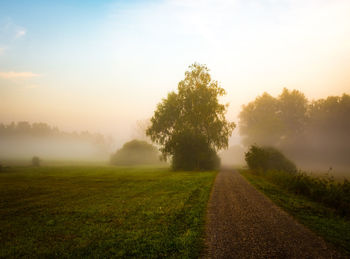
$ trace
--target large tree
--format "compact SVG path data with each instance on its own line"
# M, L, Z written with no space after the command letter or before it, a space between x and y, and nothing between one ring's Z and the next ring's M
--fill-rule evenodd
M228 139L236 125L226 120L225 115L227 110L228 104L219 104L218 97L225 95L225 90L219 86L218 82L212 79L206 66L195 63L189 67L189 71L185 72L185 79L179 82L177 92L170 92L167 97L160 102L151 120L151 124L146 133L154 142L161 146L161 151L164 159L171 158L173 167L176 171L177 169L196 170L211 169L218 165L218 158L216 153L219 149L228 148Z
M267 93L263 93L263 95L259 96L252 102L248 104L243 106L242 110L239 115L240 122L239 123L239 128L240 134L243 138L243 144L247 146L256 143L263 145L275 145L280 142L281 137L284 133L284 127L281 120L279 104L278 100Z
M331 96L327 98L309 102L301 91L284 89L279 96L275 98L266 93L258 97L253 101L243 107L239 115L240 121L239 126L241 135L243 139L243 143L247 146L254 144L265 146L270 146L277 147L304 168L320 169L324 168L328 169L331 166L341 170L348 170L349 166L350 140L349 134L350 130L350 120L348 119L350 111L350 96L346 94L339 96Z
M240 121L239 125L240 133L243 138L243 143L248 146L253 144L279 146L289 144L295 141L304 131L305 125L307 121L307 114L308 102L303 93L296 90L291 91L285 88L284 88L282 93L277 99L266 93L258 97L252 102L243 106L242 110L239 115Z

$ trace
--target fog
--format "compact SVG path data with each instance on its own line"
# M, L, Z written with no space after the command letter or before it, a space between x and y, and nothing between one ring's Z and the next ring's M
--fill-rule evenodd
M317 130L306 133L302 140L297 140L291 145L286 145L279 147L289 158L295 162L300 169L315 173L325 173L350 176L350 143L349 134L345 133L339 135L339 129L335 129L335 132L323 133Z
M86 131L80 132L65 132L60 130L45 123L30 123L22 120L21 122L8 124L0 124L0 159L9 160L29 160L34 156L38 156L44 160L83 160L87 161L92 160L108 160L109 153L112 151L111 146L113 141L102 135L97 133L93 134Z
M0 159L29 159L34 155L47 159L94 159L108 161L111 154L133 139L150 140L143 135L146 123L152 116L159 102L177 87L189 65L195 62L208 65L211 75L227 93L220 101L228 104L227 120L235 122L237 126L229 142L229 146L240 145L245 151L252 144L275 146L283 151L302 168L313 170L349 171L349 103L332 106L333 99L324 104L312 102L334 96L338 98L350 92L350 2L346 0L330 1L242 1L183 1L161 0L157 1L126 1L72 2L62 1L55 3L41 4L30 1L8 1L1 4L0 13L0 123L7 127L13 123L26 122L30 124L43 123L59 129L65 136L55 134L41 135L36 134L8 133L0 134ZM303 105L294 107L277 107L278 97L284 88L299 90L307 100ZM258 96L262 96L265 91L275 99L270 106L263 108L250 119L244 120L241 115L244 108ZM241 152L231 148L227 151L219 150L223 165L244 164ZM93 137L84 138L82 132L103 136L103 142Z
M11 159L30 160L30 157L37 156L44 160L87 160L85 161L94 160L108 160L108 150L102 150L97 146L92 143L80 140L71 139L71 140L52 137L30 137L22 136L20 137L9 137L1 140L0 151L0 158L7 160Z
M238 116L237 125L228 150L217 150L223 166L245 166L244 154L251 145L271 146L280 150L302 170L310 172L349 176L350 168L350 122L349 118L350 110L350 95L332 96L316 100L310 100L301 91L285 89L278 95L273 96L265 92L243 106ZM29 161L31 157L38 156L44 160L82 160L89 161L96 160L109 162L112 154L116 157L120 155L115 164L159 164L157 147L146 144L151 142L144 132L150 124L149 118L135 122L130 133L133 139L139 139L143 141L132 141L118 146L113 138L97 133L91 133L87 131L75 132L62 131L45 123L31 123L24 121L7 124L0 123L0 160L16 159Z
M230 166L242 167L243 166L246 164L245 161L244 157L246 150L242 145L232 145L234 146L230 146L227 150L221 150L223 151L219 152L219 156L221 160L221 165L225 167Z
M239 132L242 137L242 141L246 147L253 144L257 144L261 146L272 146L281 150L288 157L297 164L300 169L317 172L327 172L331 173L338 172L350 172L350 122L349 118L350 110L350 97L347 93L340 96L330 96L326 98L317 100L309 100L301 91L284 89L280 95L274 97L266 93L259 96L254 100L242 107L240 115Z

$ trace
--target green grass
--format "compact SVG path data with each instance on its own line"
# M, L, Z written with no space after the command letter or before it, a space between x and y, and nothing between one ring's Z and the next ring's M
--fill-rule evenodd
M83 166L57 167L34 168L26 167L12 167L4 169L0 174L0 257L98 257L102 258L117 257L156 258L162 257L179 258L193 258L198 257L203 247L203 240L205 213L210 191L215 177L215 172L172 172L164 168L128 168Z
M350 256L350 220L339 215L335 209L328 207L321 203L314 201L307 197L295 194L278 185L273 183L266 177L252 173L247 170L240 170L240 173L252 184L259 190L261 191L276 204L293 216L300 222L322 237L327 241L332 244L342 252Z

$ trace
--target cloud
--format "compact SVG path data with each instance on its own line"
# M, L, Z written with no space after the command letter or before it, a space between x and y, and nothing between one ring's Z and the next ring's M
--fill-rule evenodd
M0 42L3 44L8 44L14 39L18 39L24 37L27 33L27 29L24 27L13 22L11 18L9 18L2 20L1 18L0 21Z
M298 87L302 89L310 89L317 86L324 87L332 85L339 78L346 78L342 81L349 82L349 75L344 71L350 67L349 57L350 27L350 0L344 0L247 0L162 0L158 1L133 1L131 5L127 0L112 4L104 32L111 38L108 42L115 59L122 59L126 61L117 64L121 67L135 67L135 61L144 62L140 69L147 63L149 67L158 67L163 74L169 75L165 68L172 70L194 61L207 64L226 85L242 85L242 92L245 96L269 89L276 89L280 90L280 85ZM320 91L310 90L307 94L318 96ZM166 66L159 66L165 62Z
M41 75L30 72L19 72L9 71L7 72L0 72L0 78L8 79L25 78L31 78L40 76Z
M26 35L26 30L22 28L20 29L18 29L16 33L15 38L17 38L17 39L22 37Z

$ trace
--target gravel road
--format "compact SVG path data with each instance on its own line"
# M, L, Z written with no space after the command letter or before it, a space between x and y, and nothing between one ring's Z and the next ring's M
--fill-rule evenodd
M290 216L275 205L262 194L253 187L238 173L232 170L223 170L217 175L211 195L208 207L207 219L206 240L207 250L205 251L204 258L328 258L344 258L332 249L319 237L297 222Z

